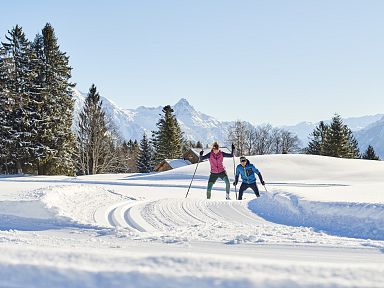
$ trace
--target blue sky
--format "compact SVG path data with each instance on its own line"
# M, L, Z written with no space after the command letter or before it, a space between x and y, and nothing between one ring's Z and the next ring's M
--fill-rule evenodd
M53 25L61 47L70 57L70 64L73 68L72 78L81 92L87 92L92 83L96 84L101 95L111 99L122 108L135 108L139 106L155 106L174 105L181 97L185 98L198 110L222 120L247 120L254 124L269 123L276 125L330 119L335 112L345 117L384 113L384 36L384 1L308 1L255 1L210 1L206 0L182 1L72 1L19 1L15 0L1 3L0 40L4 41L6 32L17 24L22 26L31 41L47 22Z

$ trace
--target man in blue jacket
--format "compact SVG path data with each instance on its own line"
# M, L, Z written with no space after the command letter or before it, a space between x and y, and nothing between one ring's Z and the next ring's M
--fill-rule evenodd
M249 162L250 161L243 156L241 157L240 158L240 163L242 163L237 166L236 171L235 180L233 184L235 186L237 185L239 177L239 175L241 175L242 181L242 183L239 190L239 195L238 200L242 200L243 193L246 189L251 188L254 192L257 198L258 197L260 196L258 188L256 184L256 178L255 173L257 174L259 178L262 185L265 185L265 183L260 172L254 165Z

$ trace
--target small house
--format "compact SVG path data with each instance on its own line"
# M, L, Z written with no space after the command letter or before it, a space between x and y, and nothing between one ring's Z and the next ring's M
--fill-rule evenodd
M199 154L201 150L202 149L196 148L189 148L183 155L183 159L186 160L187 160L193 164L197 163L199 160Z
M191 164L191 162L187 160L181 159L166 159L164 160L156 166L154 170L157 172L160 172L170 170L181 167L186 166Z

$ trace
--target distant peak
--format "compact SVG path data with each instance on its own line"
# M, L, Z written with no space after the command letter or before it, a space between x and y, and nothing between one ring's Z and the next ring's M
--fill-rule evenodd
M195 111L194 107L191 105L190 104L185 98L181 98L173 107L175 110L176 111Z
M187 106L191 106L188 101L187 99L183 98L181 98L175 105L175 106L178 105Z

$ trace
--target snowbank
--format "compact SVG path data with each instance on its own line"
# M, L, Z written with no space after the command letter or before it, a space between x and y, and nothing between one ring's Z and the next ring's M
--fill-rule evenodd
M384 204L364 203L338 202L330 202L310 201L301 199L296 195L284 192L276 192L272 193L263 193L259 199L250 201L248 206L250 210L266 219L266 220L285 225L311 227L316 230L320 230L332 235L357 238L379 240L384 240Z

